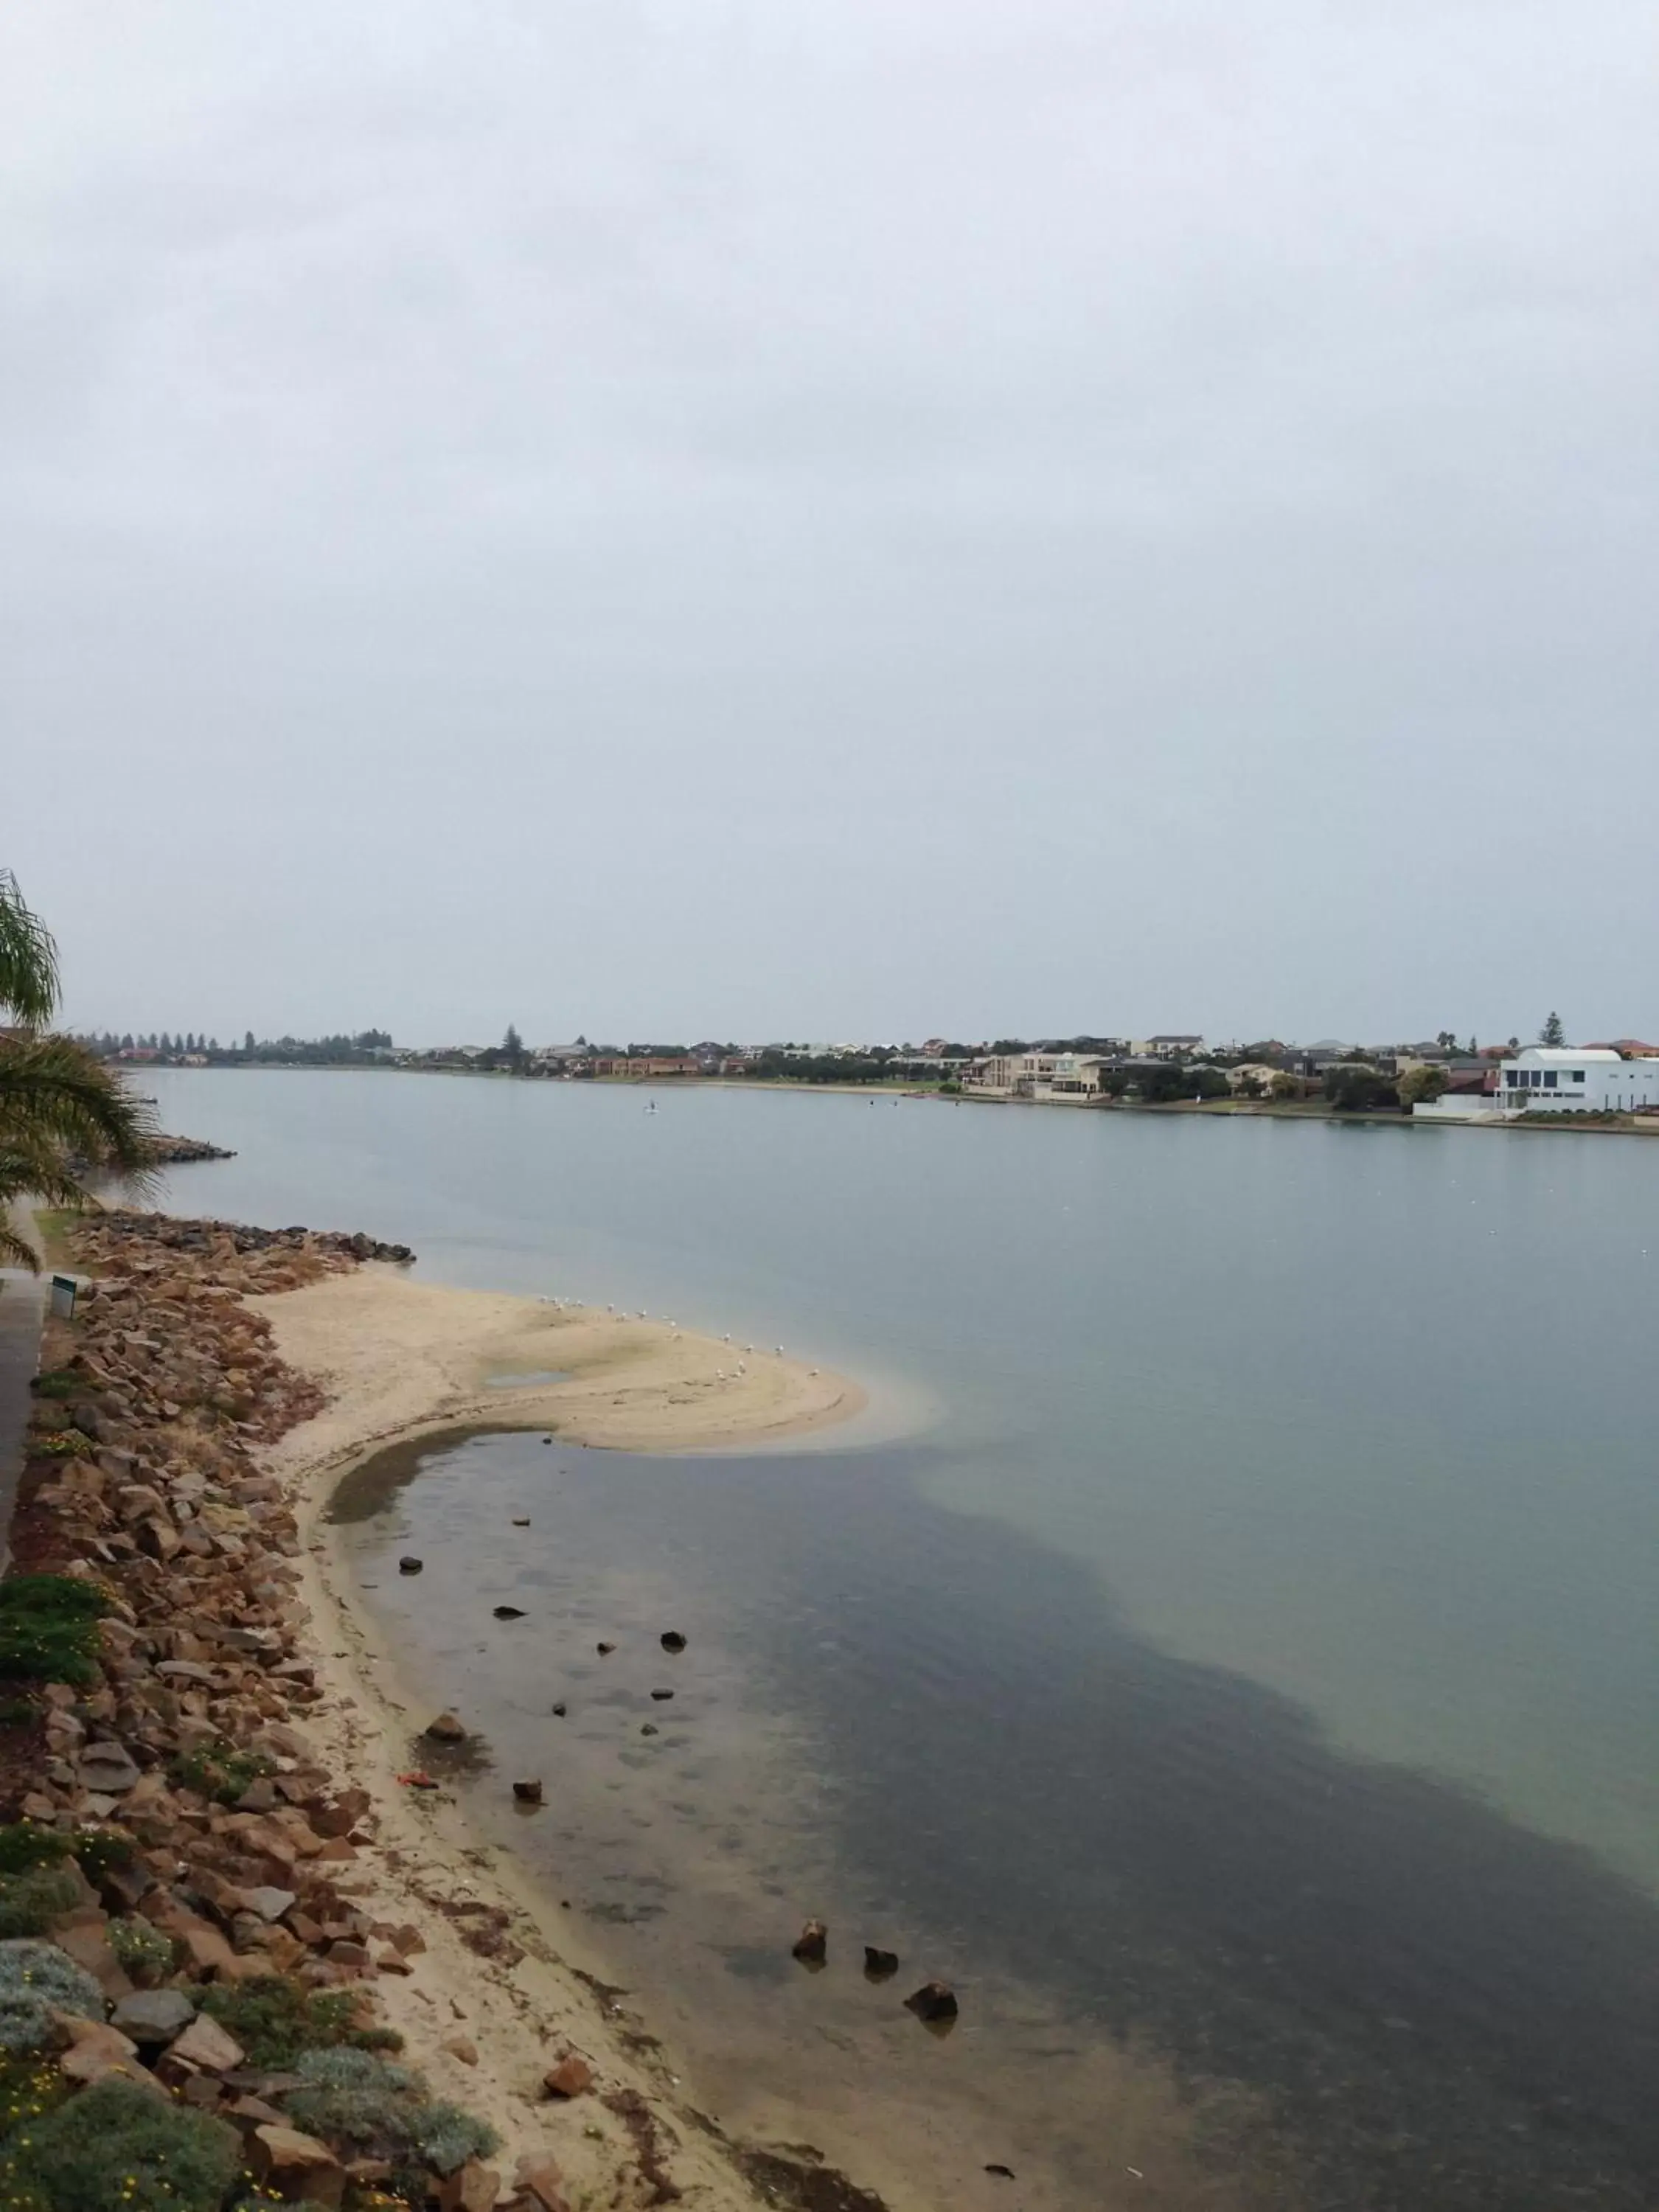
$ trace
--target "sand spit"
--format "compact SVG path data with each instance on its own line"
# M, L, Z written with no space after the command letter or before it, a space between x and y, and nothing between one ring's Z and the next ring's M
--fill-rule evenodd
M544 1426L571 1443L645 1452L717 1448L790 1436L843 1420L864 1408L865 1395L847 1379L757 1347L753 1352L660 1322L502 1294L454 1289L413 1281L393 1267L369 1266L249 1304L270 1320L279 1355L315 1378L329 1394L327 1410L283 1448L308 1470L429 1427ZM495 1388L490 1379L551 1373L562 1379Z

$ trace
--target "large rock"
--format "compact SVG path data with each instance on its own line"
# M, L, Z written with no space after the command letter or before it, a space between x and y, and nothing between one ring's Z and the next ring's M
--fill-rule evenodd
M84 2087L113 2072L127 2075L143 2072L137 2065L137 2045L112 2025L74 2016L63 2016L63 2023L72 2040L58 2059L59 2070L65 2077Z
M102 1741L87 1746L76 1763L76 1777L82 1788L102 1795L121 1795L135 1787L142 1778L142 1771L119 1742Z
M161 2045L170 2041L195 2018L195 2007L189 1996L181 1990L167 1988L136 1992L120 2001L112 2016L112 2025L136 2040L140 2046Z
M316 2139L284 2126L265 2124L254 2129L248 2139L250 2163L255 2177L278 2201L313 2205L330 2212L340 2205L346 2181L345 2171L327 2146Z
M515 2192L528 2202L534 2212L570 2212L569 2202L562 2189L562 2175L556 2161L550 2156L537 2157L532 2154L520 2159L515 2174Z
M546 2072L544 2077L544 2085L550 2096L568 2100L581 2094L592 2087L593 2076L591 2066L580 2056L571 2053Z
M204 2071L218 2074L232 2072L244 2065L245 2054L241 2047L222 2025L208 2014L198 2014L169 2046L169 2056Z
M500 2174L476 2160L471 2160L441 2184L437 2195L438 2212L492 2212L501 2193Z
M467 1732L464 1725L453 1713L446 1711L434 1717L428 1725L424 1732L428 1738L435 1741L452 1744L465 1741Z

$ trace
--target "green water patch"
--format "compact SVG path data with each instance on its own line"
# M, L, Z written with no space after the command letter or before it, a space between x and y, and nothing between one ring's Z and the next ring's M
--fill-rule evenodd
M380 1450L348 1471L335 1489L325 1517L331 1524L351 1525L368 1522L381 1515L427 1466L479 1437L525 1434L526 1427L500 1421L462 1425L410 1438ZM553 1440L550 1434L544 1437L550 1446Z

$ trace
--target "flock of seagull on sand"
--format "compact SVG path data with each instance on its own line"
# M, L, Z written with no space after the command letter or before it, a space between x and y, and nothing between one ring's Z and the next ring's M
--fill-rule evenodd
M585 1301L541 1294L537 1302L561 1309L584 1310ZM615 1303L608 1303L605 1309L608 1314L625 1321L630 1318L650 1319L647 1310L636 1310L631 1316L626 1312L619 1313ZM664 1324L675 1333L674 1340L679 1340L679 1325L672 1318L665 1317ZM744 1361L735 1364L733 1378L746 1375L747 1370ZM783 1358L785 1347L780 1343L774 1347L775 1357ZM717 1380L728 1380L725 1368L715 1370ZM756 1348L751 1342L743 1346L745 1354L752 1356ZM733 1339L729 1332L721 1336L721 1343L730 1345ZM809 1375L816 1378L820 1371L815 1367L809 1370Z

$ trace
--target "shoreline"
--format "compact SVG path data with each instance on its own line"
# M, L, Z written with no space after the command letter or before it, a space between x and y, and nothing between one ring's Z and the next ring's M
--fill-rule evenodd
M598 2126L559 2133L556 2153L574 2191L613 2188L619 2160L662 2162L662 2184L653 2202L684 2194L710 2212L750 2212L763 2203L814 2212L937 2212L928 2199L903 2191L878 2198L826 2166L801 2163L799 2141L772 2146L731 2140L690 2102L676 2066L614 1979L614 1960L567 1917L533 1873L483 1832L453 1786L416 1791L398 1777L437 1754L417 1741L428 1715L401 1673L387 1634L363 1602L331 1503L344 1478L390 1449L462 1433L544 1428L585 1448L691 1453L809 1436L854 1418L868 1402L859 1386L768 1353L739 1384L708 1383L732 1356L726 1346L696 1333L509 1296L410 1283L394 1270L370 1266L308 1286L244 1301L271 1322L277 1355L329 1393L328 1403L264 1455L289 1493L299 1538L299 1595L321 1698L308 1718L322 1750L371 1794L381 1875L368 1908L389 1919L418 1917L429 1941L409 1978L380 1984L384 2017L404 2036L410 2057L440 2088L489 2118L509 2140L521 2137L538 2103L549 2051L567 2047L587 2058L623 2127L581 2098L573 2111ZM582 1362L561 1382L504 1390L478 1385L488 1367L557 1335L566 1363ZM444 1909L459 1899L483 1909L513 1948L499 1963L465 1947ZM416 1375L385 1370L386 1322L404 1358L448 1331L448 1350ZM477 2065L462 2063L443 2047L460 2032L477 2047Z

